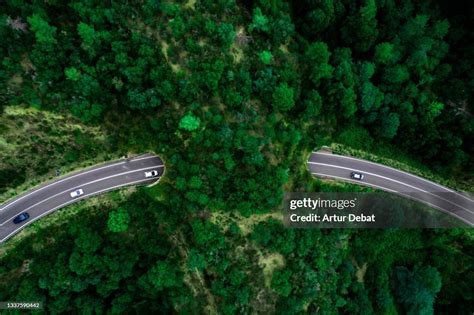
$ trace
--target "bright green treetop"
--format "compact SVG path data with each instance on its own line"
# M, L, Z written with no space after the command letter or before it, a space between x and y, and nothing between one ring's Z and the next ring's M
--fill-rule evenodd
M266 50L259 53L259 58L262 62L262 63L266 65L270 64L273 57L273 55L268 51Z
M191 114L187 114L186 116L182 117L179 123L179 128L182 129L189 131L192 131L198 129L200 125L200 121L199 118L196 117Z
M56 27L49 25L47 21L45 21L39 14L35 14L27 19L30 25L31 29L35 34L37 42L43 44L52 44L56 43L55 35L56 31Z

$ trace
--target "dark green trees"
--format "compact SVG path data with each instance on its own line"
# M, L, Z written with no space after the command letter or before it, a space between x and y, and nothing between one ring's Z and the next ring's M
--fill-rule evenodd
M290 87L289 87L287 83L283 83L279 85L278 85L275 90L272 96L273 102L273 106L278 110L283 111L287 111L291 109L295 104L294 95L294 90Z
M330 78L332 74L333 68L329 63L330 53L327 44L320 42L316 42L309 45L305 52L304 56L308 66L310 67L310 72L309 77L315 86L319 85L321 79Z
M109 216L107 224L109 229L113 232L123 232L127 230L129 225L130 217L127 211L123 208L119 208L119 209L110 213Z
M392 285L397 298L407 314L433 314L433 306L435 298L441 287L441 278L439 273L434 267L423 267L417 266L411 271L405 267L394 267Z
M0 126L0 138L7 137L5 130L26 128L36 146L22 150L24 156L47 156L52 149L68 164L96 157L106 151L114 154L153 151L163 155L167 163L166 177L157 185L126 196L130 199L109 207L88 208L59 227L35 230L33 236L16 248L19 254L0 258L0 301L41 299L49 313L163 313L334 313L450 312L457 306L461 313L472 304L470 240L462 232L418 231L349 231L295 230L284 228L273 211L279 208L285 191L334 190L334 186L312 181L304 165L306 153L323 144L342 142L365 151L390 144L447 174L472 179L472 157L474 64L472 55L471 5L460 13L442 2L378 0L350 1L171 1L115 2L73 1L3 1L0 20L2 66L0 70L0 108L8 104L32 105L50 112L72 112L100 136L107 134L103 142L87 140L96 134L74 131L67 139L74 145L45 141L29 123ZM29 177L27 167L7 155L0 162L0 190L15 187ZM40 122L53 138L64 134L57 124ZM44 175L58 160L38 164ZM1 152L9 149L0 141Z
M348 5L347 9L350 13L346 20L342 29L342 34L344 41L354 47L356 51L365 52L372 48L377 39L378 35L377 21L376 17L377 11L377 4L375 0L366 0L359 6L352 4Z

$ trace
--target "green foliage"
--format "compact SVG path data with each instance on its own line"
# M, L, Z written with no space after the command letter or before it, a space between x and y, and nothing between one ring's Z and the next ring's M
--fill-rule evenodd
M265 50L259 53L259 58L263 64L267 65L271 63L273 56L271 53L271 52Z
M113 211L109 213L109 217L107 223L107 225L110 231L115 232L123 232L127 231L130 220L130 217L126 209L122 208L120 208L115 211Z
M403 83L409 79L409 73L407 68L401 65L398 65L387 69L385 75L385 79L388 83L397 84Z
M158 261L156 265L149 270L145 276L146 282L154 287L153 289L160 291L174 287L180 286L181 284L176 268L172 266L168 263L164 261Z
M335 3L330 0L324 0L317 3L312 3L309 1L305 1L304 0L305 4L310 3L309 7L305 7L305 5L301 3L297 8L301 11L298 14L305 17L304 19L305 23L303 26L304 33L310 36L314 34L318 34L323 31L333 23L335 18Z
M0 117L0 139L1 144L0 157L0 193L10 190L15 194L49 178L54 176L54 169L60 169L62 173L76 169L79 165L83 166L85 162L98 163L104 160L107 155L116 156L111 153L117 149L109 142L108 133L98 134L96 129L92 126L85 125L70 115L64 114L60 115L33 109L28 109L18 106L8 106ZM12 194L4 197L11 198Z
M290 37L294 35L295 28L291 20L291 18L288 14L284 14L275 20L274 21L271 27L271 29L273 32L273 40L275 44L276 45L280 45L286 43L286 42Z
M375 67L374 63L365 61L362 64L360 67L360 73L359 73L361 81L367 81L371 79L375 72Z
M372 110L377 110L381 105L384 98L384 96L382 92L375 86L372 83L368 82L364 82L364 83L361 87L361 107L364 112L368 112Z
M71 112L76 116L81 118L84 122L88 122L92 121L100 116L103 110L103 108L100 104L94 103L92 103L92 104L85 100L73 102Z
M427 114L429 118L431 120L440 115L445 106L444 105L443 103L439 102L433 101L428 109L428 113Z
M389 43L379 43L375 48L375 61L376 61L383 64L390 64L396 61L396 56L394 51L395 47L393 44Z
M445 19L445 20L436 21L433 26L431 30L432 34L433 37L441 39L446 36L449 30L450 25L449 21Z
M67 79L73 81L79 81L81 77L81 74L79 70L73 67L71 67L65 69L65 74Z
M382 136L388 138L393 138L396 134L400 123L398 114L394 113L389 113L388 115L384 116L382 128L381 133Z
M193 250L189 253L188 260L188 265L190 269L196 269L200 271L206 268L206 261L203 255L198 252L199 251Z
M333 67L329 63L330 53L327 44L323 42L317 42L312 44L306 49L305 54L305 62L310 68L310 72L309 76L315 86L319 85L321 79L330 78L333 71Z
M293 88L289 87L287 83L285 82L286 83L281 83L275 90L272 95L273 103L274 108L280 111L287 111L294 107L295 103L294 96L294 92Z
M193 176L190 180L188 184L190 188L194 189L198 189L201 188L202 184L202 180L198 177L197 176Z
M393 273L392 285L396 295L407 314L433 314L433 306L436 295L441 290L441 278L437 269L432 267L426 267L416 266L412 272L407 267L395 267Z
M269 22L267 17L263 15L261 9L257 6L253 11L253 18L252 22L249 27L249 30L252 32L254 30L258 31L267 32L269 31Z
M260 216L280 207L285 191L332 191L336 187L309 179L304 156L318 145L335 140L366 151L397 149L403 157L409 152L422 163L459 180L472 178L473 83L472 34L468 25L472 5L465 2L459 12L446 4L414 1L259 1L252 3L231 1L131 2L67 1L4 2L0 27L2 59L0 101L0 189L5 191L49 173L58 165L74 168L92 157L110 158L127 153L156 152L167 160L166 176L157 186L129 195L127 202L84 209L58 225L35 229L34 237L29 237L2 255L0 267L0 300L43 300L47 313L156 313L291 314L308 313L387 314L428 311L469 313L472 303L472 240L465 231L404 231L298 230L285 228L280 221ZM45 110L29 116L11 116L9 104L29 104ZM68 130L63 120L43 120L43 114L71 112L83 122L67 119ZM399 293L393 283L407 290ZM347 185L342 190L356 189Z
M290 295L291 291L291 287L290 280L291 272L288 270L285 270L281 271L275 271L275 272L272 278L272 282L271 284L273 289L280 295L284 297L288 297Z
M358 127L352 126L354 127L347 128L337 137L337 141L340 143L349 145L356 149L363 149L370 150L373 144L373 140L369 133L366 129Z
M232 24L226 23L222 23L218 26L217 30L217 34L218 38L224 47L229 47L233 42L236 35L236 33Z
M97 40L97 35L93 27L90 26L82 22L78 24L77 29L78 33L82 40L83 41L82 46L84 50L88 50L93 49L94 45L94 44Z
M188 131L193 131L199 128L200 124L200 122L199 118L196 117L191 114L188 114L181 118L181 119L179 123L179 128Z
M310 118L314 118L320 115L320 114L322 110L322 99L319 93L315 90L311 90L309 94L307 99L304 101L305 109L305 113L306 117Z
M354 46L356 50L363 52L367 51L372 47L378 36L377 19L376 20L377 10L376 0L366 0L361 2L363 3L354 14L350 14L343 25L342 33L344 40Z
M353 89L351 88L347 88L349 89L344 89L342 92L341 104L340 105L342 109L342 114L344 118L349 118L353 116L357 110L356 102L356 95Z
M49 45L54 44L57 42L55 38L56 27L49 25L47 21L42 18L39 14L34 14L27 18L28 22L30 25L31 29L35 34L36 39L39 44Z

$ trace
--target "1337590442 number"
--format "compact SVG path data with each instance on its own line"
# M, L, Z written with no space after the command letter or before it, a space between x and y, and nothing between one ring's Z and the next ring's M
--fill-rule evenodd
M9 302L0 302L0 309L28 309L32 310L37 309L42 309L43 307L41 302L13 302L7 301Z

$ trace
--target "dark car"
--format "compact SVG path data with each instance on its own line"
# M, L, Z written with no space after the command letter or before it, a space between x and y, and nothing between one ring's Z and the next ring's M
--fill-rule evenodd
M364 174L359 173L355 172L351 172L351 178L358 180L363 180L364 178Z
M28 213L26 212L24 212L17 216L13 219L13 223L18 224L26 220L30 217Z

